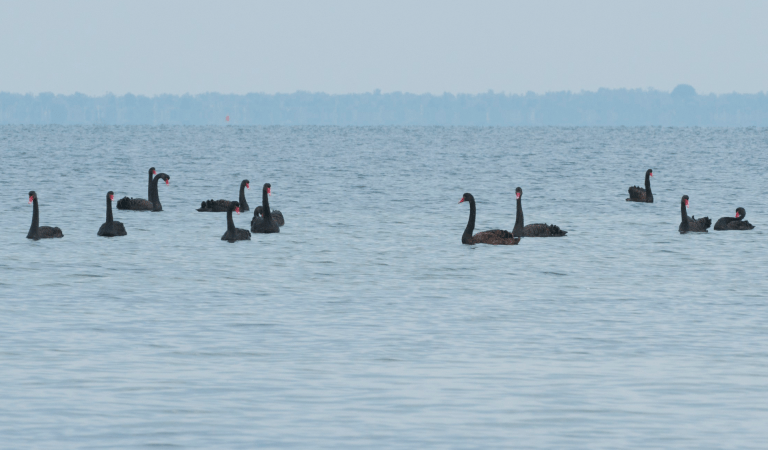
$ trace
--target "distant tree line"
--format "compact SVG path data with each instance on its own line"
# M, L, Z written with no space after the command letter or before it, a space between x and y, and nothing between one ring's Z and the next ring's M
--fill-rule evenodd
M558 92L542 94L507 95L503 93L423 95L396 92L383 94L378 91L371 93L336 95L317 93L223 95L215 93L195 95L162 95L151 97L131 95L91 97L81 94L68 95L0 93L0 124L9 124L200 125L305 125L374 126L378 125L501 126L768 126L768 97L765 93L747 94L698 95L690 85L680 85L670 93L653 90L601 89L596 92Z

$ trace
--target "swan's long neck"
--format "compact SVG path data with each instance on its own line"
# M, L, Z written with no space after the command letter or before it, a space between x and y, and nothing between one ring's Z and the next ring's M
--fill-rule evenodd
M149 199L153 204L153 209L158 210L162 208L160 203L158 189L158 182L161 178L162 174L159 174L154 177L150 186Z
M472 237L473 232L475 227L476 211L476 205L474 199L469 200L470 206L470 213L469 220L464 232L464 236Z
M106 201L106 222L108 223L113 222L112 205L111 199L110 198L108 194Z
M232 215L234 207L229 207L227 211L227 230L230 231L234 230L235 228Z
M243 211L247 208L247 202L245 198L245 192L244 194L245 186L246 188L245 183L241 183L239 195L239 202Z
M33 217L31 225L29 232L31 235L34 231L35 233L39 227L39 214L38 199L35 197L33 201Z
M151 170L149 171L148 190L148 200L151 202L153 202L152 194L152 190L153 174Z
M686 206L685 204L685 200L681 200L681 222L684 229L687 230L689 229L688 219Z
M517 198L516 203L517 203L516 210L516 219L515 224L513 230L513 236L523 236L524 221L524 217L521 202L521 198Z
M268 197L268 193L267 189L263 189L263 193L262 204L263 207L262 216L264 220L268 220L271 219L271 211L269 205Z
M650 174L646 174L645 181L646 196L652 196L651 186L650 181Z

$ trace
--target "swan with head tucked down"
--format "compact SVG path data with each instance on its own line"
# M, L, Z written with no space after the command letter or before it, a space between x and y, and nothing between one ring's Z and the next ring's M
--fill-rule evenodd
M239 240L251 240L251 234L248 230L236 228L234 224L232 215L233 209L238 215L240 214L239 207L239 203L236 201L230 201L227 212L227 230L224 234L221 239L233 243Z
M522 191L521 187L516 187L516 204L517 202L516 219L513 231L513 235L520 237L558 237L565 236L568 232L561 230L556 224L549 225L545 223L532 224L525 226L523 212L521 203Z
M651 190L650 179L653 175L652 169L647 169L645 176L645 190L637 186L633 186L628 189L629 197L625 201L640 202L653 203L653 195Z
M718 220L714 226L714 230L750 230L756 228L747 221L743 220L746 214L745 208L737 207L735 217L723 217Z
M50 238L62 238L63 236L62 230L59 227L39 226L39 213L38 198L35 191L29 191L29 203L33 203L33 218L27 237L29 239L36 240Z
M268 196L271 195L271 183L265 183L263 187L262 198L262 207L257 207L254 211L254 216L251 221L251 232L256 233L280 233L280 227L284 222L282 215L279 211L274 211L270 210Z
M681 223L679 226L679 233L696 232L702 232L706 233L708 228L711 226L711 219L705 217L698 219L694 219L696 218L687 216L687 208L689 205L689 197L685 194L681 200Z
M476 205L474 197L469 193L465 193L458 203L468 202L470 206L470 214L468 223L462 236L462 244L472 245L477 244L502 245L517 245L521 239L508 231L498 229L481 232L473 235L475 225L476 211Z
M114 192L108 191L106 198L106 222L102 225L97 233L98 236L110 237L123 236L127 235L124 225L121 222L113 220L112 207L112 202L114 199Z
M152 180L149 187L149 200L125 197L121 199L117 202L117 208L123 210L157 211L162 211L162 206L159 199L158 186L158 182L161 178L165 181L166 185L169 184L170 176L164 173L156 174Z
M214 200L210 199L201 203L201 207L196 211L203 212L224 212L228 211L230 201L224 200ZM241 182L239 193L239 197L240 211L246 212L250 210L246 200L244 191L246 188L250 190L249 184L249 180L246 179Z

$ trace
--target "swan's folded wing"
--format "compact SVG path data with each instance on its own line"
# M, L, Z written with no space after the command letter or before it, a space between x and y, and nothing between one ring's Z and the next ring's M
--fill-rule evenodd
M519 237L515 237L511 232L504 230L496 229L498 230L490 230L481 232L476 234L471 238L474 243L482 243L492 245L515 245L519 243L520 239Z
M38 228L38 231L40 238L62 238L63 236L62 230L58 227L42 226Z
M285 223L284 218L282 214L279 210L273 210L272 212L272 216L280 227L282 227Z
M633 186L628 189L629 197L626 201L646 201L646 190L637 186Z
M154 206L153 203L145 199L124 197L117 202L117 209L126 210L153 210Z
M523 237L559 237L564 236L568 233L562 230L556 225L549 225L545 223L540 223L536 224L531 224L524 227L523 232Z

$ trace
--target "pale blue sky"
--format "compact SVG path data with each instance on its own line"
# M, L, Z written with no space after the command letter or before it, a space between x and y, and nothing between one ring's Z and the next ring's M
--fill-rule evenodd
M221 92L228 93L305 91L336 93L383 91L477 93L490 89L510 93L594 90L601 88L651 88L670 90L679 83L690 83L701 93L749 92L768 91L768 59L765 54L768 37L768 1L422 1L165 1L1 1L0 6L0 91L30 93L141 94Z

